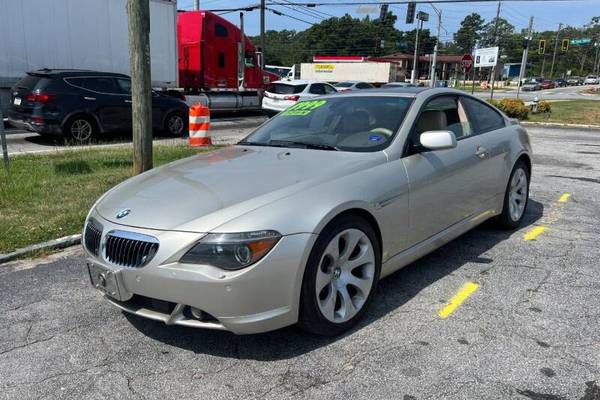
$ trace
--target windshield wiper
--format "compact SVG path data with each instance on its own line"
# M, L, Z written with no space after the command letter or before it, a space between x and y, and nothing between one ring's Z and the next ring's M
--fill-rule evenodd
M337 147L332 145L326 144L314 143L310 143L298 141L278 140L270 140L269 145L280 147L296 147L308 149L328 150L337 151L341 150Z

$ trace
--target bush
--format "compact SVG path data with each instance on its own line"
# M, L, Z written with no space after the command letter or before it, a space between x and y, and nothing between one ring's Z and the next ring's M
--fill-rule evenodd
M541 113L550 113L551 111L551 103L547 101L540 101L538 105L538 112Z
M490 103L505 113L508 117L512 118L516 118L520 120L527 119L529 110L522 100L518 99L510 98L505 98L499 101L495 100L491 100Z

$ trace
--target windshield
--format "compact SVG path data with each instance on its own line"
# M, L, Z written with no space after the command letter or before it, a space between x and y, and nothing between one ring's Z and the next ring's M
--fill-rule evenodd
M277 94L297 94L302 92L306 88L306 84L297 85L293 85L281 83L274 83L268 90L269 92Z
M354 83L352 82L340 82L334 85L336 87L340 87L344 88L353 86Z
M388 146L399 128L412 102L411 98L391 96L366 96L362 97L336 97L299 102L280 113L245 139L239 144L269 146L317 148L327 150L358 151L378 151Z

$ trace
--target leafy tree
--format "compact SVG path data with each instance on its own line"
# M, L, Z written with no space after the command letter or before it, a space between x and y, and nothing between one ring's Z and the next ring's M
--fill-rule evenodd
M498 23L496 28L496 18L494 18L484 26L481 35L480 47L490 47L499 46L502 50L513 44L514 40L515 29L513 25L503 18L498 18Z
M477 40L479 40L485 23L484 19L478 13L473 13L466 16L461 23L458 31L453 36L456 45L459 51L463 53L471 53Z

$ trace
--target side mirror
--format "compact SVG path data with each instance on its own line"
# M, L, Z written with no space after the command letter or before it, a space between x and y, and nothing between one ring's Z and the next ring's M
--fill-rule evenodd
M457 145L457 141L455 136L452 131L444 130L437 130L433 131L429 131L423 132L420 136L420 142L422 146L430 150L441 150L455 148Z

